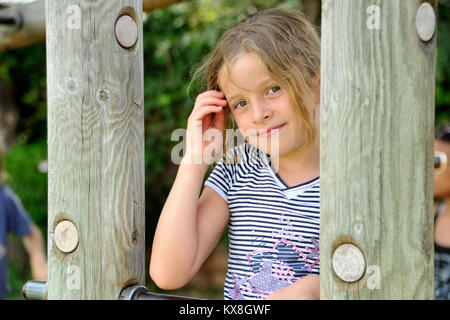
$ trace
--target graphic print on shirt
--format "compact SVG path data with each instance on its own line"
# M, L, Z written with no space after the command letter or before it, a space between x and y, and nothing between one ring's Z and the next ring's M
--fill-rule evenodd
M253 243L260 248L249 253L246 255L250 273L250 277L245 277L234 274L234 287L228 291L228 296L236 300L244 299L242 294L247 286L252 292L257 295L258 299L263 299L273 292L284 288L292 284L296 281L295 274L307 273L311 273L313 267L319 263L319 241L314 238L310 238L311 248L301 249L294 243L308 243L301 235L296 235L290 220L285 218L283 214L279 221L286 224L281 229L273 233L272 237L275 241L271 248L267 248L258 236L254 238Z

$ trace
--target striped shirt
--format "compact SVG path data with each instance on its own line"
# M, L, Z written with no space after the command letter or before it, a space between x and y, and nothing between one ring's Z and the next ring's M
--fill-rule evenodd
M443 247L434 242L435 258L434 262L435 270L435 300L450 300L450 247ZM440 205L434 217L434 223L436 224L437 219L446 209L446 203L444 200Z
M229 246L228 267L224 289L224 299L265 299L268 294L285 287L310 273L319 274L319 234L320 212L320 192L319 177L296 186L288 187L274 171L271 164L270 156L245 142L231 150L226 161L223 159L219 161L204 184L214 190L227 202L230 211L229 230ZM236 161L229 161L230 157Z

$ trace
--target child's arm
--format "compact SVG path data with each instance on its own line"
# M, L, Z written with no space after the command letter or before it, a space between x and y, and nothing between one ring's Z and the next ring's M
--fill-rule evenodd
M224 133L225 113L223 109L227 104L223 93L213 90L200 94L197 98L194 108L188 120L187 135L186 155L179 167L175 181L164 206L157 226L154 238L150 264L150 276L161 289L175 289L183 286L192 278L217 244L229 219L229 210L226 201L210 187L205 187L199 200L199 195L208 165L201 161L208 145L203 140L203 135L207 129L214 128ZM211 114L215 113L214 124Z
M213 190L206 186L199 200L198 198L204 174L203 170L193 165L181 164L174 184L161 214L155 233L150 263L150 274L152 279L160 288L168 290L174 289L184 286L195 274L217 244L228 221L229 211L227 203Z
M42 234L38 227L34 223L30 223L30 229L31 231L29 235L23 237L22 240L25 248L29 256L33 279L38 280L47 281L47 261L45 251L44 239Z
M315 274L312 274L300 279L294 283L282 289L276 291L269 295L266 299L271 300L320 300L320 276Z

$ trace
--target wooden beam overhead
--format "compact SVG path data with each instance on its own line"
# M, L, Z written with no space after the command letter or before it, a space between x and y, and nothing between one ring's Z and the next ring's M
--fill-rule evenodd
M44 42L45 40L45 0L37 0L30 3L8 7L0 10L0 52L10 49L23 47ZM142 0L143 11L145 12L163 8L185 0Z

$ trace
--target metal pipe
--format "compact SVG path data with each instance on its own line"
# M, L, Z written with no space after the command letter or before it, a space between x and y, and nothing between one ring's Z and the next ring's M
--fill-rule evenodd
M203 300L201 299L193 298L189 297L161 294L151 293L145 286L137 285L133 285L123 289L119 297L119 300Z
M7 25L12 25L16 24L17 21L16 20L14 17L0 17L0 24Z
M45 281L40 281L32 280L26 282L22 289L22 293L24 297L28 300L47 300L47 282Z
M203 299L181 296L163 294L151 293L145 286L137 285L133 285L123 289L119 296L119 300L203 300ZM47 300L47 281L42 281L31 280L26 282L22 289L22 293L24 297L28 300Z
M190 297L180 296L163 294L159 294L148 292L145 292L138 294L135 299L136 300L204 300L202 299L194 298Z
M22 16L20 12L14 9L5 9L0 11L2 14L0 17L0 25L16 26L19 30L22 26L22 20L23 22Z
M13 6L0 9L0 16L10 18L12 17L16 19L16 23L8 25L0 24L0 52L10 48L22 47L36 43L45 42L45 0L36 0L38 1L31 2L21 5Z

